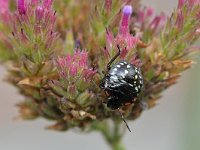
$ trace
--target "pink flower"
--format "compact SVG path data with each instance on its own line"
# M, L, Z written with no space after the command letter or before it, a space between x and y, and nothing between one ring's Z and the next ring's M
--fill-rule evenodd
M0 18L3 22L7 24L9 20L10 16L9 5L9 0L0 0Z
M1 14L5 13L9 11L8 4L9 4L9 0L0 0L0 14Z
M113 36L111 32L106 28L106 33L107 47L110 49L112 47L113 41Z
M36 19L37 21L41 21L44 15L44 11L43 7L39 6L38 5L35 11Z
M187 1L189 5L189 6L200 5L200 0L187 0Z
M39 0L31 0L31 4L36 5L39 3Z
M152 18L154 19L150 22L149 27L154 33L160 31L163 27L165 23L167 18L166 17L162 12L160 15L156 16L154 17L156 18Z
M155 12L153 8L149 7L144 7L139 10L137 19L135 23L136 24L137 24L142 31L149 30L152 32L150 33L156 34L162 29L167 19L166 15L163 13L162 13L159 15L155 15Z
M18 0L17 2L17 6L19 14L21 15L25 15L26 11L25 3L24 0Z
M90 69L84 69L82 73L83 73L83 78L87 81L91 80L94 75L96 74L96 70L93 70L92 68Z
M151 7L147 7L146 13L146 17L151 17L155 12L155 10Z
M178 29L182 29L183 27L184 22L184 18L183 13L181 9L179 9L178 12L176 23L176 24L178 28Z
M178 3L178 8L180 9L185 5L186 5L190 7L192 7L196 5L200 5L200 0L179 0Z
M71 77L75 78L76 77L81 77L80 79L88 80L92 79L92 78L96 72L96 70L89 68L88 63L88 53L86 51L82 51L78 50L73 55L69 55L69 54L62 58L58 58L56 62L57 62L57 67L59 71L60 77L64 79L69 79Z
M198 28L197 30L196 28L196 33L199 34L200 34L200 28Z
M53 0L44 0L43 3L43 7L47 9L50 9L53 3Z
M121 58L125 58L128 53L131 49L136 48L136 47L140 41L138 37L133 36L129 33L125 34L118 33L116 37L113 37L112 33L109 31L107 31L107 36L106 34L107 40L107 47L102 51L104 51L104 55L107 57L109 57L110 56L109 51L114 47L115 49L117 45L119 45L121 49Z
M127 50L129 50L136 47L139 40L138 38L133 36L129 34L126 35L126 36L119 34L118 34L114 40L114 41L116 45L120 45L120 47L126 47Z
M121 58L125 58L130 51L132 49L136 48L136 47L140 41L139 38L130 34L129 31L130 18L133 10L132 11L132 6L128 5L126 5L125 7L124 5L122 17L119 28L119 30L118 34L114 38L112 34L107 28L106 31L107 46L108 47L104 48L104 54L107 58L108 57L110 56L109 52L112 48L116 48L118 44L119 45L121 49L121 53L120 56ZM149 9L148 15L150 15L151 14L153 10L151 8L151 10Z
M179 0L178 3L178 8L180 9L184 6L185 0Z
M123 15L121 20L120 29L120 34L123 34L125 37L129 32L129 24L131 15L133 10L132 11L132 6L128 5L126 5L125 7L124 5L123 11Z
M23 55L25 54L31 56L26 56L32 58L34 56L30 53L27 54L27 46L29 48L28 49L32 49L38 51L44 51L42 50L48 51L44 57L44 52L40 53L41 54L38 58L34 57L35 61L39 62L44 60L43 59L48 55L53 52L56 47L58 40L58 36L59 38L58 32L55 32L55 18L56 20L55 12L52 10L47 9L43 7L43 2L40 1L42 0L16 0L16 5L17 9L15 12L9 11L8 6L8 4L9 0L0 0L0 14L1 24L3 28L9 29L12 34L11 38L9 33L8 35L8 29L6 32L8 37L11 42L10 42L15 49L13 49L17 51ZM49 6L47 7L50 7L52 3L48 1L49 2L44 4Z
M105 0L105 8L108 13L111 11L112 4L112 0Z
M145 8L141 8L138 12L137 22L136 23L142 26L142 24L145 24L147 22L151 19L152 19L153 15L155 14L155 10L151 7L143 7Z

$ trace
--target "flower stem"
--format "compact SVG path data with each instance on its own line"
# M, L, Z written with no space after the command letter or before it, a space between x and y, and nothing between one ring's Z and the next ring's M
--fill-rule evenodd
M113 150L126 150L122 142L122 138L124 134L124 130L123 132L120 127L121 127L121 120L120 122L118 121L113 120L113 124L111 127L110 124L109 125L108 121L103 121L99 123L99 122L94 124L93 127L93 129L98 131L101 132L102 135L111 148Z
M113 140L110 144L110 142L107 143L111 146L112 150L125 150L125 148L122 142L121 143L121 139L119 140Z

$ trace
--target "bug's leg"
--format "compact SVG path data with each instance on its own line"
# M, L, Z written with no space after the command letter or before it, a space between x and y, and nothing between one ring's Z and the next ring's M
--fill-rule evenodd
M110 66L120 54L121 51L119 45L117 45L118 51L118 53L111 59L107 65L107 70L110 70Z
M130 133L131 131L131 130L126 121L122 113L121 114L119 107L118 109L119 114L120 112L121 117L124 122L126 126L129 131Z

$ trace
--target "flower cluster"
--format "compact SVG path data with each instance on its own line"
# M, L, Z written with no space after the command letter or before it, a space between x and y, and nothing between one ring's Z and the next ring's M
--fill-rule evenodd
M160 13L160 15L155 15L155 12L153 8L149 7L143 7L139 10L135 25L142 30L147 32L146 30L150 30L148 32L150 32L152 34L158 34L159 32L164 26L167 18L165 14L164 13Z
M76 87L83 88L84 85L87 85L88 82L92 82L91 81L96 72L95 68L89 68L88 65L88 52L84 51L76 50L73 55L71 55L69 54L61 58L58 58L57 61L57 65L61 79L65 81L65 83L67 83L75 85ZM83 82L82 85L77 85L77 83L81 83L79 82ZM84 89L81 90L85 90L85 87Z
M138 46L142 47L146 47L147 45L141 41L139 37L135 36L130 33L129 24L130 26L130 21L133 10L132 6L128 5L127 5L123 8L122 13L122 17L120 23L118 34L117 34L115 38L112 33L107 29L106 28L106 33L107 45L104 50L104 56L105 56L110 59L111 58L112 58L114 54L115 56L117 44L118 45L119 45L121 49L120 59L126 59L132 63L132 64L140 66L139 64L141 64L139 60L136 59L136 54L135 56L136 50L136 49Z
M18 105L21 115L25 119L32 119L40 116L48 119L55 120L56 124L49 127L50 129L65 130L76 127L82 129L97 130L102 132L108 142L114 149L120 140L123 133L119 129L121 121L118 113L120 112L125 116L127 120L134 120L141 114L143 108L140 102L145 102L149 108L154 106L164 90L177 82L181 72L189 68L193 63L191 54L200 48L192 45L200 38L200 0L178 0L178 6L169 18L163 12L156 16L153 8L142 6L138 0L111 0L99 1L67 0L69 1L60 0L56 4L51 0L16 0L16 6L11 11L9 7L11 1L0 0L0 57L3 63L12 62L7 80L17 87L26 99ZM138 103L128 105L121 107L119 112L110 110L104 103L108 102L108 93L101 90L99 86L107 71L106 67L108 63L118 51L117 46L121 50L120 57L116 59L114 63L120 60L124 60L131 63L141 69L144 81L144 88L138 98ZM107 121L108 118L112 119L114 130ZM55 5L56 11L51 7Z
M22 0L18 0L17 6L18 10L18 13L15 13L13 17L14 22L13 23L13 31L12 33L14 37L14 40L18 43L22 43L26 45L31 46L31 48L34 48L36 52L40 53L36 58L32 58L34 62L35 61L37 62L43 60L45 56L43 55L49 55L51 54L53 50L55 45L51 44L56 42L54 42L58 37L58 33L54 32L55 20L55 11L51 10L52 2L52 0L46 0L41 3L38 1L31 1L30 3L26 3L26 1ZM28 56L32 57L33 55L25 49L26 50L17 50L23 52ZM43 52L39 51L44 51L44 54Z

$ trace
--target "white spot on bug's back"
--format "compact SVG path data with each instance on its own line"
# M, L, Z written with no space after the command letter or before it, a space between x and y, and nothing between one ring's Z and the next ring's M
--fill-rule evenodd
M117 81L118 79L118 77L114 75L110 77L112 80Z
M113 71L117 71L117 68L114 68Z
M127 68L130 68L132 66L128 65L127 64Z
M138 81L141 83L139 84L142 84L142 80Z
M118 68L122 67L120 65L116 65L117 69Z
M138 91L138 89L139 88L135 87L135 90Z
M124 65L123 61L122 63L121 61L120 65Z
M132 87L134 86L132 84L128 84Z
M111 75L115 75L115 72L112 71L110 74Z
M128 74L128 70L125 70L125 74Z
M135 75L135 79L138 79L138 75Z
M107 82L106 81L104 87L107 88L108 86Z
M140 85L138 85L139 90L140 89Z
M127 64L127 62L124 62L124 64Z
M126 83L126 81L125 80L121 80L121 82Z

